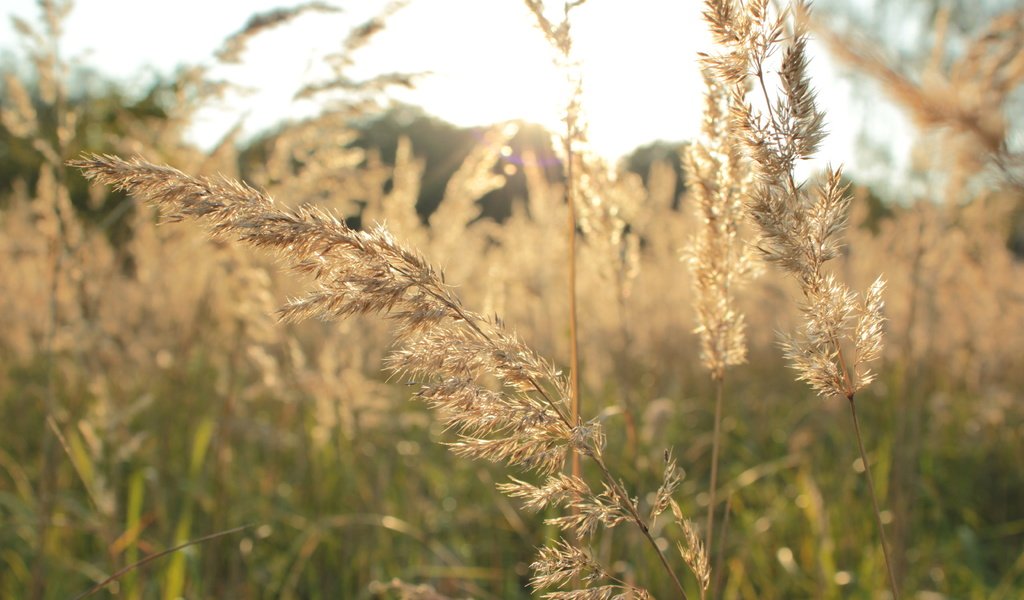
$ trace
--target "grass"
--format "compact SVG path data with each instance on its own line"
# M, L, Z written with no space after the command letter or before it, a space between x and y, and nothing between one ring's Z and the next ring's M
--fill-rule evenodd
M215 512L228 513L228 526L256 523L258 528L223 540L221 560L210 566L204 546L185 554L187 596L210 596L219 591L242 597L330 597L365 594L370 583L400 577L464 597L467 584L477 585L493 597L526 597L527 566L547 533L537 518L517 512L492 489L505 470L451 458L423 406L408 403L403 388L380 400L380 409L400 416L363 431L358 439L341 436L318 448L315 417L270 396L252 399L245 419L236 418L232 460L222 503L215 503L212 464L190 479L186 452L202 422L216 416L215 368L196 365L191 376L157 375L125 396L150 395L147 408L125 425L124 436L145 438L126 461L110 452L96 461L96 470L111 478L121 514L139 513L143 528L131 547L142 556L171 546L181 505L195 499L194 537L211 531ZM736 380L733 395L760 400L738 404L724 425L722 496L731 499L724 564L729 574L721 588L722 595L783 597L851 594L880 585L881 555L865 549L863 541L873 539L872 517L863 504L864 485L852 467L857 457L849 431L798 386L770 376L771 367L764 374ZM1012 554L1021 482L1012 468L1021 448L1020 436L1004 426L988 426L968 435L961 425L972 418L973 396L959 391L948 397L954 411L929 427L932 432L922 452L920 501L914 515L908 587L937 590L951 597L1013 597L1024 577ZM58 465L61 528L49 548L54 561L47 597L70 597L85 590L118 564L96 534L98 517L68 461ZM29 524L34 508L30 482L37 476L33 462L4 461L5 513L15 526L4 531L4 594L23 596L18 557L32 556ZM706 488L709 447L704 440L712 425L711 409L698 399L711 388L696 382L664 436L688 442L677 446L680 463L689 466L678 496L696 499ZM15 409L26 396L4 397L3 423L24 430L42 423L41 411ZM135 587L143 597L158 597L169 565L157 561L138 571ZM891 409L880 403L864 402L862 414L866 429L884 432L892 423ZM8 428L3 449L12 456L32 456L35 450ZM652 565L637 561L631 568L655 587L663 585ZM780 548L791 548L798 570L791 572L775 556ZM885 464L892 441L882 436L874 459ZM130 510L135 480L142 480L142 508ZM609 447L623 444L621 430L611 428ZM846 586L835 583L840 571L851 574ZM17 390L28 389L32 376L24 376ZM627 547L610 556L632 558ZM74 391L60 399L73 407ZM63 557L92 557L88 562L67 560Z
M15 290L0 306L0 515L0 596L73 597L107 585L127 597L527 597L532 589L587 588L579 597L616 593L665 597L848 597L903 590L957 597L1015 597L1024 586L1024 483L1016 468L1024 436L1014 390L1020 389L1020 267L993 225L1002 217L986 197L973 198L964 208L898 207L872 231L854 218L843 251L836 240L850 201L837 171L822 176L816 197L794 179L791 159L811 152L821 132L797 41L782 61L784 99L757 120L756 109L710 103L706 154L690 154L691 190L678 211L637 182L573 150L586 134L581 120L565 135L567 183L532 175L529 199L501 226L476 220L474 201L503 181L493 171L512 129L498 127L461 168L441 213L426 227L414 213L416 162L352 164L328 141L311 151L305 130L346 132L332 116L304 124L278 141L281 157L301 148L307 164L275 160L265 184L290 206L275 204L260 190L217 176L194 176L146 162L91 154L74 165L161 207L165 216L198 219L215 233L210 243L196 227L155 227L153 213L137 208L130 243L112 246L102 230L80 224L68 205L60 144L37 190L14 195L0 214L0 241L14 268L0 272L1 284ZM748 199L763 235L759 248L796 277L767 274L743 287L685 284L678 253L699 225L711 225L695 245L696 280L716 284L737 271L731 243L744 224L713 219ZM333 206L366 205L367 214L389 215L397 235L416 241L414 253L381 228L356 231L306 201L323 198L328 172ZM889 272L887 354L876 350L881 311L874 286L859 307L847 290L870 286L882 265ZM754 54L755 92L768 96L765 39L722 39ZM180 160L210 174L232 164L230 147L209 158L181 153ZM821 397L794 381L776 345L775 330L802 332L788 342L788 358ZM238 240L276 252L296 273L279 275L264 257L234 247ZM534 1L540 28L559 48L569 49L569 28L548 22ZM873 386L853 367L876 353L881 359ZM769 14L763 3L747 17L718 15L719 28ZM744 123L737 140L723 137L725 113ZM759 189L738 174L722 179L725 164L752 171ZM579 267L566 283L564 255L574 247ZM739 69L710 59L721 84ZM897 529L891 561L880 530ZM690 336L694 323L725 338ZM571 452L585 459L566 475L565 460ZM458 282L429 265L446 261ZM553 199L578 197L578 213ZM356 317L327 325L304 318ZM846 428L844 410L855 408L856 425ZM579 333L563 322L578 309ZM554 303L575 286L575 300Z

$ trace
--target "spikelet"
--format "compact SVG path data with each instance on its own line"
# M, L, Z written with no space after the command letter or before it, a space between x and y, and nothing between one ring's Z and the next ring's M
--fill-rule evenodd
M706 58L705 64L716 78L733 85L732 124L753 164L756 177L747 208L760 233L756 246L765 260L779 266L799 281L804 297L799 306L806 320L798 333L783 340L785 353L799 376L821 395L851 398L872 378L866 370L859 377L856 370L879 356L882 342L882 279L875 282L863 303L844 283L825 270L825 264L840 255L840 235L847 224L850 197L840 169L828 168L813 197L795 179L796 162L812 157L824 136L824 114L817 108L807 72L805 19L792 19L792 37L784 41L787 13L771 17L766 0L752 0L742 13L734 0L708 0L706 12L717 42L726 48L724 55ZM785 45L776 74L780 89L773 99L768 90L768 60L778 47ZM748 83L766 98L763 106L756 110L748 98ZM798 1L795 11L806 15L808 8ZM859 326L854 323L855 315L860 315Z
M722 380L726 366L740 364L746 361L745 321L735 304L735 293L752 272L752 263L747 248L739 239L739 227L742 216L742 202L749 184L749 170L745 169L739 147L729 123L730 97L727 89L706 74L705 81L708 88L701 138L687 148L684 156L688 185L701 224L686 253L686 258L692 274L698 325L695 331L700 335L702 363L715 380Z
M540 487L516 479L501 487L506 493L523 498L534 508L558 503L570 513L548 520L577 539L589 537L598 527L613 527L624 522L634 523L659 553L637 501L609 471L603 459L604 434L598 421L574 422L568 417L569 386L564 377L495 319L484 318L466 309L441 274L379 226L366 231L354 231L332 215L307 205L288 211L277 208L269 195L232 180L190 177L174 169L141 161L93 155L71 163L93 180L115 186L164 210L170 220L195 219L205 223L214 237L234 237L248 245L273 250L295 271L312 276L318 287L281 308L278 315L285 321L340 318L361 314L382 314L394 323L399 342L384 363L393 374L420 382L419 397L439 412L447 427L457 435L451 450L468 457L503 462L548 478ZM567 449L591 459L602 474L600 493L580 479L561 475ZM624 587L615 583L560 594L590 594L570 597L598 597ZM659 496L659 511L677 483L671 462ZM545 572L538 581L544 581L569 567L553 567L555 554L539 561ZM586 555L585 549L552 551L575 560ZM644 591L628 586L630 593L644 595Z
M677 541L677 549L684 562L690 569L698 581L702 590L707 590L710 583L711 571L703 543L696 534L691 521L684 516L681 509L675 501L671 501L670 504L676 524L683 530L685 543Z

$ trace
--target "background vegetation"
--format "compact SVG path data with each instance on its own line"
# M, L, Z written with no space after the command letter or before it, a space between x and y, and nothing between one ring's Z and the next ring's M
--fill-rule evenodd
M467 304L482 314L497 313L541 355L568 362L563 168L546 132L525 123L462 131L407 106L375 109L364 100L400 80L349 82L352 101L249 141L229 136L209 152L188 145L181 133L195 107L221 90L198 68L182 70L135 99L111 84L81 86L57 53L63 4L43 1L40 23L23 25L29 67L6 68L0 134L0 597L70 598L143 557L193 539L245 525L245 529L181 550L127 574L106 592L129 598L374 598L393 577L458 597L525 598L533 554L552 534L541 516L524 512L493 489L507 472L452 456L440 443L451 438L401 380L386 381L379 368L392 336L383 320L281 325L273 310L309 283L279 272L268 257L213 241L190 228L157 227L155 213L118 193L90 187L63 163L83 151L141 155L191 173L242 178L289 206L311 203L343 214L356 226L378 220L444 270ZM893 98L920 126L914 183L880 192L856 184L852 223L836 271L861 290L881 271L886 274L886 348L878 382L857 399L902 587L911 598L1016 598L1024 592L1024 271L1019 256L1024 188L1018 107L1024 72L1024 12L995 12L987 22L966 22L954 7L921 14L926 61L886 62L833 18L811 27L868 91ZM664 450L672 448L686 473L676 498L687 514L702 515L708 499L714 391L700 364L691 286L680 253L697 227L678 154L684 143L641 148L591 190L603 199L581 229L579 280L582 394L586 411L601 418L609 435L607 458L635 491L658 487ZM780 354L776 334L797 324L790 283L767 269L739 297L748 324L749 364L730 368L719 480L720 596L748 598L873 597L886 588L885 572L844 407L795 382ZM601 558L625 580L641 579L666 596L669 582L639 540L616 530L600 537ZM350 36L352 49L374 30L369 27Z

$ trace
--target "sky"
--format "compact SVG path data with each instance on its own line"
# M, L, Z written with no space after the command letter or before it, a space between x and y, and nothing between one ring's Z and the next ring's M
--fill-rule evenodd
M412 91L396 92L397 98L460 126L472 126L521 119L556 128L564 103L564 83L551 61L552 51L533 24L533 18L520 0L415 0L388 20L385 30L355 56L358 75L386 72L428 72ZM583 64L584 101L593 149L612 160L656 139L674 141L694 138L699 125L703 88L694 57L698 51L711 49L697 0L592 0L574 13L574 45ZM159 73L168 73L181 64L214 64L213 52L255 12L298 4L293 1L249 0L245 3L177 0L172 11L166 1L78 0L67 21L62 54L141 90ZM317 105L292 100L297 89L328 74L322 56L338 49L348 30L380 11L384 0L332 1L344 10L339 14L310 13L283 27L258 36L250 45L241 66L217 67L212 73L255 90L249 95L232 97L225 106L209 108L199 113L188 136L200 145L211 146L242 119L245 133L255 133L285 118L299 118L315 113ZM822 106L830 117L830 133L817 163L852 163L857 134L848 83L837 77L826 55L819 53L810 66ZM34 0L5 0L3 11L37 24L39 11ZM0 25L0 49L18 51L16 39L6 19Z

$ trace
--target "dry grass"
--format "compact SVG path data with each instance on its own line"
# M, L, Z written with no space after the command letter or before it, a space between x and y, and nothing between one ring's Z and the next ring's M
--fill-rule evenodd
M785 354L802 379L823 397L847 398L880 536L892 593L898 599L900 591L891 561L883 523L856 412L855 395L876 377L865 365L880 358L882 349L883 299L884 279L877 278L860 301L847 285L825 269L825 264L840 255L839 235L847 225L851 196L841 179L841 170L827 170L814 198L795 177L797 162L811 158L824 137L824 113L817 107L807 72L807 33L799 15L791 20L787 14L771 15L768 0L754 0L743 6L727 0L708 0L705 14L718 44L725 48L725 54L704 58L705 65L723 85L729 85L735 101L728 117L753 166L754 184L748 196L748 211L760 234L754 243L766 261L776 264L798 280L803 297L798 307L806 319L796 334L785 338ZM768 60L779 54L783 39L787 39L777 68L778 93L765 82L772 74ZM747 98L750 87L752 96L764 98L763 108L755 109ZM808 7L797 1L795 11L806 14Z
M586 154L582 123L568 130L562 156L576 188L548 179L527 151L520 157L529 192L503 225L478 219L478 198L505 181L494 173L516 129L498 126L466 160L428 225L414 211L424 164L407 140L393 159L354 148L346 111L293 126L278 139L249 185L237 183L237 159L230 139L208 157L180 143L180 124L192 102L183 98L169 121L133 123L113 147L123 155L161 156L193 175L136 159L89 154L75 166L160 208L129 210L132 238L117 244L69 204L66 139L38 114L22 84L7 86L16 101L0 111L6 129L37 141L48 162L35 185L21 185L0 211L0 290L0 342L0 493L12 526L0 533L0 593L18 597L67 597L118 574L123 596L346 597L361 593L415 598L524 596L526 587L555 598L650 597L840 597L883 589L886 570L862 486L872 485L892 511L873 511L893 534L894 588L955 596L1016 597L1024 577L1019 552L1021 412L1015 401L1024 339L1021 265L1005 244L1012 178L974 194L948 189L957 202L891 206L891 216L873 221L861 189L848 190L838 169L804 185L792 170L820 141L823 114L806 79L800 23L773 13L768 3L711 2L708 9L726 53L712 58L705 134L687 152L689 191L677 210L666 165L656 165L646 186ZM576 212L581 417L573 419L565 262L570 205ZM737 212L754 214L762 256L792 276L771 272L739 285L749 266ZM831 414L855 400L873 449L855 451ZM816 403L782 371L775 331L790 331L788 359L823 398ZM130 569L167 548L244 524L255 525L238 534ZM998 20L978 47L1000 47L1015 36ZM293 273L280 274L238 241L273 252ZM360 212L364 223L387 221L389 228L350 229L338 215ZM496 467L444 458L435 442ZM886 345L882 347L880 264L889 278L884 305ZM687 286L678 257L686 244L695 285ZM188 72L182 86L208 90L199 72ZM569 450L584 457L578 475L567 471ZM435 416L404 402L410 387ZM176 219L197 221L203 228L156 226ZM273 307L304 285L310 290L278 310ZM708 511L703 528L686 518ZM978 86L1007 79L977 76ZM353 41L380 28L371 22Z
M642 531L672 576L676 577L649 532L649 523L665 510L678 482L674 461L666 461L665 479L650 517L646 518L603 459L604 437L600 423L572 417L570 384L547 362L541 359L496 319L488 319L466 309L441 276L418 255L397 243L383 227L356 232L333 216L311 207L282 212L267 195L235 181L192 178L171 168L108 156L93 156L70 163L95 181L110 185L162 208L171 220L193 217L207 224L215 237L234 237L255 247L273 249L293 270L313 276L319 287L279 309L279 316L287 322L310 318L333 319L363 314L383 314L394 322L399 347L386 358L388 371L420 384L418 395L440 414L446 428L458 434L451 447L458 455L504 463L548 478L541 487L517 480L498 487L540 509L550 504L571 509L570 514L547 520L581 542L601 526L610 528L629 521ZM537 587L559 585L593 570L593 562L580 560L586 553L568 541L549 549L535 565ZM598 494L579 476L561 474L568 449L592 460L600 470L602 491ZM594 598L615 588L647 595L643 589L612 578L613 584L593 588ZM489 377L497 381L497 389L485 386ZM685 592L677 580L677 589L685 598Z

